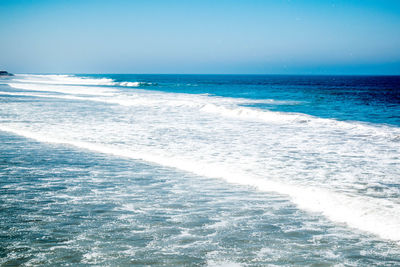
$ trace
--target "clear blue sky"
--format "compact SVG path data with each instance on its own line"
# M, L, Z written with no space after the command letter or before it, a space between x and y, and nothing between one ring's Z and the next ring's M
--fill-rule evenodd
M26 1L14 0L0 0L0 67L16 73L197 73L346 74L400 74L400 1L380 0L315 1L221 0L176 1L160 0L139 0L135 1L109 0L88 1L84 0L55 1L37 0Z

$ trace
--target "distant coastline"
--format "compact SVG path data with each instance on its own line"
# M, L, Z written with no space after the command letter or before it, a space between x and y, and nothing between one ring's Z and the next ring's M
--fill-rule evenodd
M0 76L15 76L13 74L6 71L0 71Z

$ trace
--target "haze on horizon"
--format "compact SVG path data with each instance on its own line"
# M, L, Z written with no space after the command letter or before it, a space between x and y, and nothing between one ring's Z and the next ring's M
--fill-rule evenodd
M357 0L339 1L268 1L254 0L210 1L166 1L158 0L128 1L118 0L114 1L62 0L58 1L40 0L34 1L0 1L0 68L16 73L157 73L288 74L400 74L400 1Z

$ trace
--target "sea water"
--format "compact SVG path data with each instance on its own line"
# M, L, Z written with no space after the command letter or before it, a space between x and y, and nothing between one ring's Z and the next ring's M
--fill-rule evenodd
M400 264L400 76L273 76L265 75L21 75L0 79L0 265L17 265L126 266L130 265L197 266L310 266L395 266Z

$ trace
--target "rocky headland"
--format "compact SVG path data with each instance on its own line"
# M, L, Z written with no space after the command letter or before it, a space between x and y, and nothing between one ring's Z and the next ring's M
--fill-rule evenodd
M6 71L0 71L0 76L12 76L14 75Z

